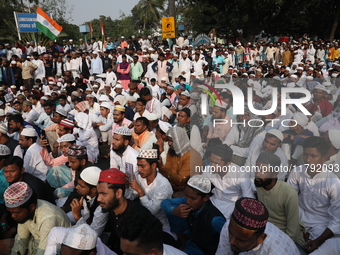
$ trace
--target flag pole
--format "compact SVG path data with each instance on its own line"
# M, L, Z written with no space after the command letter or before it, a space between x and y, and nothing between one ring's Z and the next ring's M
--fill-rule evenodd
M17 30L18 34L18 37L20 41L21 39L20 31L18 25L17 13L15 12L13 12L14 14L16 25Z

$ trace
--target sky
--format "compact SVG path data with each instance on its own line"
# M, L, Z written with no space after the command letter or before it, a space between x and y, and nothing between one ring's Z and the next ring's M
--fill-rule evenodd
M100 15L109 16L113 19L112 20L119 18L121 10L127 16L131 14L131 10L140 0L127 0L123 1L113 0L65 0L69 6L73 5L73 9L72 14L73 19L70 23L78 25L84 24L84 22L89 21L96 18L99 18Z

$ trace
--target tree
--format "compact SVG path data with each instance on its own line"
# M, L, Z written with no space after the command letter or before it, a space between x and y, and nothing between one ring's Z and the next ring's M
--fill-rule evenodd
M140 1L134 8L133 12L138 13L139 23L139 24L143 24L142 25L143 30L147 29L159 24L160 18L160 11L164 9L163 6L164 1L162 0L140 0Z
M328 38L334 22L336 30L336 17L338 17L337 11L339 4L337 0L302 0L298 1L280 0L231 0L227 1L213 0L208 1L198 0L186 0L186 7L183 12L185 18L192 29L198 33L204 32L205 33L209 32L211 28L216 28L221 32L225 33L231 30L235 34L241 37L240 40L251 40L253 36L264 30L268 33L302 33L317 34L322 37ZM238 34L237 29L243 29L243 35Z

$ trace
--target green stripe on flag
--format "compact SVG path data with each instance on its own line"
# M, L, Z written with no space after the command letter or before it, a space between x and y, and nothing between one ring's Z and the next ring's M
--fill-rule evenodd
M47 27L38 22L36 22L37 29L39 29L39 30L53 41L54 40L58 37L50 31Z

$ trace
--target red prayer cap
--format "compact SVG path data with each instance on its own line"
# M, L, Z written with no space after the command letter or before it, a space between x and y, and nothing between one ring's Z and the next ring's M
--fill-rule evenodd
M125 178L126 174L115 168L112 168L107 170L101 171L99 178L99 182L104 182L116 184L125 184Z

